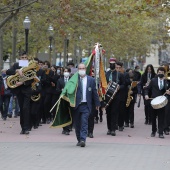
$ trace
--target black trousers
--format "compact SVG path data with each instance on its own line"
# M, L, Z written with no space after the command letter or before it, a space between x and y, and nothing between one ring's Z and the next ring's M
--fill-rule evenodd
M118 125L119 127L123 127L124 126L124 122L126 113L126 102L124 101L120 101L119 115L118 118Z
M170 121L170 100L168 97L168 103L165 107L165 113L164 126L164 130L169 131Z
M88 121L88 133L93 133L94 127L94 118L97 113L98 115L98 112L93 104L92 109L92 111L89 116Z
M146 121L148 122L152 122L152 110L153 112L152 108L151 103L150 105L151 100L145 100L145 99L143 96L144 104L145 118Z
M56 107L54 108L52 112L53 114L50 113L50 111L53 106L57 101L59 97L59 96L55 94L47 93L45 97L44 104L44 112L45 110L46 119L52 119L54 116L56 111Z
M159 134L163 134L164 127L164 123L165 111L165 107L164 107L160 109L153 109L152 116L152 132L156 132L157 131L156 122L157 117L158 119L158 130Z
M120 106L120 102L119 99L115 98L114 98L110 104L106 109L107 119L107 126L108 130L113 131L115 131L117 128L118 122L118 118Z
M20 123L22 130L28 130L30 127L30 109L31 93L31 87L26 87L22 88L21 86L21 90L17 93L18 103L19 101L20 113Z
M126 108L125 121L125 123L132 123L133 125L134 121L134 109L135 101L131 101L130 105L128 105L130 106Z
M42 122L46 122L46 117L44 108L45 94L41 94L40 103L39 114L38 118L39 116L38 120L39 118L39 123L40 123L42 119Z
M35 126L39 125L39 121L40 107L40 103L41 105L40 101L41 100L37 101L33 102L35 101L31 101L31 117L30 122L31 120L30 124L31 128L33 126Z

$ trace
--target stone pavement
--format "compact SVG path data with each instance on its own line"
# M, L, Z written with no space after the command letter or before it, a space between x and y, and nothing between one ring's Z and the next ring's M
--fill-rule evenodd
M103 122L95 125L94 136L92 139L88 138L86 148L77 147L76 144L77 143L74 130L69 136L62 135L61 133L62 129L54 128L49 128L49 125L44 125L38 129L31 131L30 135L19 135L20 129L19 118L12 118L5 121L0 120L0 170L9 170L13 169L20 170L50 170L54 169L71 170L106 170L144 170L170 170L170 136L165 136L165 139L160 139L157 135L154 139L150 137L151 129L151 125L144 125L143 102L140 108L135 108L135 128L125 128L123 132L117 131L117 136L110 136L106 135L107 129L105 115Z

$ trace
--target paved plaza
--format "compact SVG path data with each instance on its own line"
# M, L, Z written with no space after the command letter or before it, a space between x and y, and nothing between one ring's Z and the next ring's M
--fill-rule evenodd
M74 129L69 136L61 135L62 129L54 128L49 128L48 123L35 130L33 129L29 135L19 135L20 131L19 118L8 118L7 121L0 120L0 170L9 170L13 169L20 170L69 170L133 170L170 170L170 136L165 136L165 139L158 138L158 134L155 138L150 138L151 129L151 125L144 125L144 121L143 102L140 108L135 107L135 128L125 128L123 132L117 131L116 136L110 136L106 135L107 130L105 114L103 123L95 124L94 134L94 138L88 138L86 148L77 147L76 144L77 143Z

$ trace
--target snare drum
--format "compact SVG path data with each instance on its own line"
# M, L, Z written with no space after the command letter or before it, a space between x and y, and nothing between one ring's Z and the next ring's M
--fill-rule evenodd
M151 101L151 104L154 109L158 109L162 108L166 106L168 102L168 99L164 96L159 96L155 98Z

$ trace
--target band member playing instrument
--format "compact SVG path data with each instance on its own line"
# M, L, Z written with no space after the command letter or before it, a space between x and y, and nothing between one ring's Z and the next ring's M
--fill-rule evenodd
M166 93L166 94L170 95L170 91L166 89L169 89L169 85L167 81L164 79L165 73L165 68L163 67L159 67L157 71L157 77L153 78L147 87L146 86L145 93L145 99L148 100L149 100L149 94L148 96L150 89L151 91L151 98L155 98L162 95ZM163 134L164 126L165 106L161 108L153 109L152 116L152 130L151 137L155 137L157 129L156 124L156 119L158 116L158 128L159 138L164 138Z
M135 101L135 97L137 93L137 81L134 81L134 73L129 73L129 78L131 83L130 84L128 90L128 95L126 103L126 109L125 120L125 124L128 124L128 126L130 122L130 127L133 128L134 128L134 111Z
M17 88L12 89L12 92L17 95L18 100L20 109L20 124L22 129L20 134L29 134L30 126L30 106L31 96L32 92L31 85L33 81L34 80L28 80L24 82L16 82L16 84ZM17 72L21 77L23 76L23 72L20 70L21 66L20 67L18 62L16 63L14 63L14 64L11 68L7 70L6 74L9 75L15 75ZM25 52L20 56L20 60L28 60L28 58Z
M71 72L71 69L67 67L65 68L64 69L64 76L59 79L57 83L56 89L57 91L57 93L59 96L64 88L65 84L69 81ZM63 129L62 134L69 135L70 133L70 124L69 126L63 127Z
M120 106L118 120L119 131L123 131L124 127L124 124L126 112L126 104L128 89L128 85L130 85L130 80L128 74L129 73L123 72L123 63L121 62L116 62L116 71L117 71L123 74L125 82L125 85L119 93L120 99Z
M32 99L31 102L31 127L34 127L32 128L37 129L40 124L41 114L40 110L42 98L43 97L42 93L42 89L43 85L46 80L46 77L45 72L41 67L36 73L36 74L40 81L36 84L36 90L32 92L34 93L31 93L35 96L36 96L40 95L39 99L33 101ZM39 65L39 60L38 58L34 58L34 62L35 60Z
M46 61L45 64L47 63L48 67L46 73L46 80L44 84L45 88L45 92L44 109L46 117L46 122L43 122L49 124L53 118L54 115L51 115L50 110L57 100L59 96L59 95L56 94L56 88L57 82L60 77L61 76L57 74L57 67L55 66L54 65L52 71L50 68L50 63Z
M145 88L149 85L150 81L154 78L156 74L152 65L150 64L148 65L147 65L145 70L143 74L142 75L141 80L139 86L140 84L140 88L139 92L140 90L139 94L142 93L144 101L144 105L145 117L145 124L150 124L151 126L152 122L152 108L150 102L150 100L146 100L144 96L144 92ZM148 91L148 96L151 97L151 91Z
M164 128L164 133L165 135L169 135L169 132L170 128L169 130L170 122L170 97L168 94L167 99L168 99L168 103L165 107L165 113ZM170 72L169 68L169 64L164 64L165 70L166 70L165 77L166 81L170 84L170 78L169 74Z
M118 127L118 118L120 106L120 92L124 87L125 81L124 83L124 78L123 74L117 71L116 70L116 60L115 58L111 58L110 61L110 69L106 74L107 83L111 82L115 82L119 84L119 86L118 91L113 99L109 105L106 109L107 119L107 124L108 130L107 134L110 135L115 136L116 134L116 132L115 132Z

